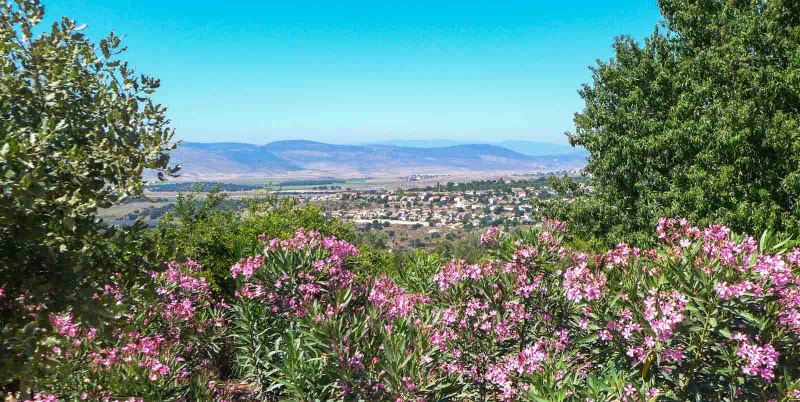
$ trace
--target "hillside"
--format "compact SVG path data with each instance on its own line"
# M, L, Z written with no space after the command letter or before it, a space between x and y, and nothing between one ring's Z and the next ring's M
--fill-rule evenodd
M578 147L573 147L567 144L559 144L537 141L508 140L497 142L490 141L486 142L481 142L505 148L524 155L535 156L568 155L578 154L587 155L586 151L582 148ZM440 139L434 139L430 140L390 140L374 142L366 145L383 145L403 147L426 148L447 147L461 145L471 145L476 142Z
M258 145L238 143L203 143L183 142L172 155L173 160L183 166L182 174L189 177L200 176L212 177L216 176L272 174L277 175L300 171L310 175L353 174L417 174L485 172L533 172L572 169L580 167L585 163L585 156L577 153L566 153L559 155L530 156L497 145L481 144L469 144L424 148L384 145L337 145L310 141L290 140Z

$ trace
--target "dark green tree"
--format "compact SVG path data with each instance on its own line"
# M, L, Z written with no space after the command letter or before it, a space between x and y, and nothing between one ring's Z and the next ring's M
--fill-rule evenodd
M637 239L641 233L650 233L660 216L682 216L700 224L721 223L740 231L755 233L768 229L793 233L800 233L800 2L789 0L660 0L658 4L664 19L642 45L625 35L614 41L615 57L592 68L593 80L579 91L586 104L584 110L575 116L576 131L568 134L572 145L585 147L591 154L585 171L591 176L591 192L560 214L576 228L602 235L606 241Z

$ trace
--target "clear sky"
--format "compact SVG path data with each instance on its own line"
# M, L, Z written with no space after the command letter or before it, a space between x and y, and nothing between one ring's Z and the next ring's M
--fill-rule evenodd
M591 78L588 68L597 59L609 59L614 36L629 33L639 40L651 33L660 17L654 0L468 1L356 1L44 0L49 18L66 15L88 25L87 33L95 39L112 30L124 36L129 49L126 58L141 72L161 78L163 84L156 100L166 105L178 137L190 141L237 141L260 143L283 139L307 139L338 143L355 143L391 139L445 139L487 141L518 139L565 143L564 131L573 128L572 115L583 107L577 89Z

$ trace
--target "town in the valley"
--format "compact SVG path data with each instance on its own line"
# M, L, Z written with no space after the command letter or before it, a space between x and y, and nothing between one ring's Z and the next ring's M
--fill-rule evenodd
M243 206L242 199L263 197L266 192L280 197L294 197L302 203L309 203L318 206L326 216L352 223L367 241L399 250L423 247L430 248L447 242L471 240L479 230L493 225L506 229L523 228L536 222L540 217L542 203L560 196L551 185L551 178L572 177L581 187L585 181L578 170L531 175L457 180L451 178L423 175L402 177L393 183L377 186L360 184L354 185L342 180L308 180L288 182L281 185L260 186L226 183L175 183L151 188L150 201L134 201L105 212L104 219L125 223L141 218L153 225L165 213L171 209L178 194L197 193L200 197L216 188L227 196L226 205L236 208Z

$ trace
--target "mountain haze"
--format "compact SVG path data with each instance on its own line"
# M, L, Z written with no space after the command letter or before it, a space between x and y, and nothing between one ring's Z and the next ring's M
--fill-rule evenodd
M424 148L388 145L339 145L300 140L288 140L259 145L240 143L203 143L183 142L172 154L173 160L183 166L182 175L186 177L219 177L241 175L285 175L301 173L305 175L377 175L436 174L482 172L505 172L524 173L570 169L583 166L585 158L582 154L568 153L553 155L531 156L496 145L486 144L465 144Z
M497 142L489 141L485 143L495 145L529 156L565 155L576 154L587 154L583 148L577 148L567 144L560 144L536 141L510 140L506 140ZM430 140L390 140L373 142L366 145L385 145L403 147L425 148L444 147L475 144L476 142L441 139L432 139Z

